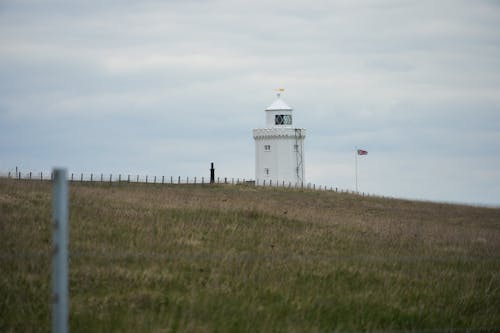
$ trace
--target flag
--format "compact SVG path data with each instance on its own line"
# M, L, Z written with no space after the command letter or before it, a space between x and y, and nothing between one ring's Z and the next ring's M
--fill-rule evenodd
M358 155L367 155L368 153L368 152L364 150L358 149L357 152Z

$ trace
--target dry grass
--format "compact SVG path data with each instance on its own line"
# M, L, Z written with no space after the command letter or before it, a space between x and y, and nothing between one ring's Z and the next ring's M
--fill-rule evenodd
M500 209L371 198L339 193L257 188L248 186L217 186L109 184L70 184L70 326L72 331L146 331L159 332L182 331L280 331L284 332L397 330L406 331L459 328L500 328ZM50 183L0 179L0 331L47 331L50 326L49 288L50 284Z

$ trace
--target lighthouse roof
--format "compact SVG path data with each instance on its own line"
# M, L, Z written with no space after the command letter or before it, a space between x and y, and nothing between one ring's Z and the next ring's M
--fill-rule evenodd
M266 107L266 111L281 110L292 110L292 108L287 105L280 97L280 95L278 95L278 96L274 102L267 108Z

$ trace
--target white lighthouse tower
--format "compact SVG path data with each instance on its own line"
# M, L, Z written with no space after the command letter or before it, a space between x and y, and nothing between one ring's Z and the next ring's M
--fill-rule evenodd
M299 186L305 183L304 158L304 149L305 129L294 128L292 118L292 109L281 98L281 92L284 90L279 88L276 100L265 110L266 114L266 128L253 129L253 135L255 142L255 177L257 185L268 184L280 184L284 183Z

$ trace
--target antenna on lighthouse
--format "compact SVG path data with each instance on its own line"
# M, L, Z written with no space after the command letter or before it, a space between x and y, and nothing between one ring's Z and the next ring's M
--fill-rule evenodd
M277 96L278 98L282 95L280 94L286 90L283 88L278 88L274 90L277 92Z

